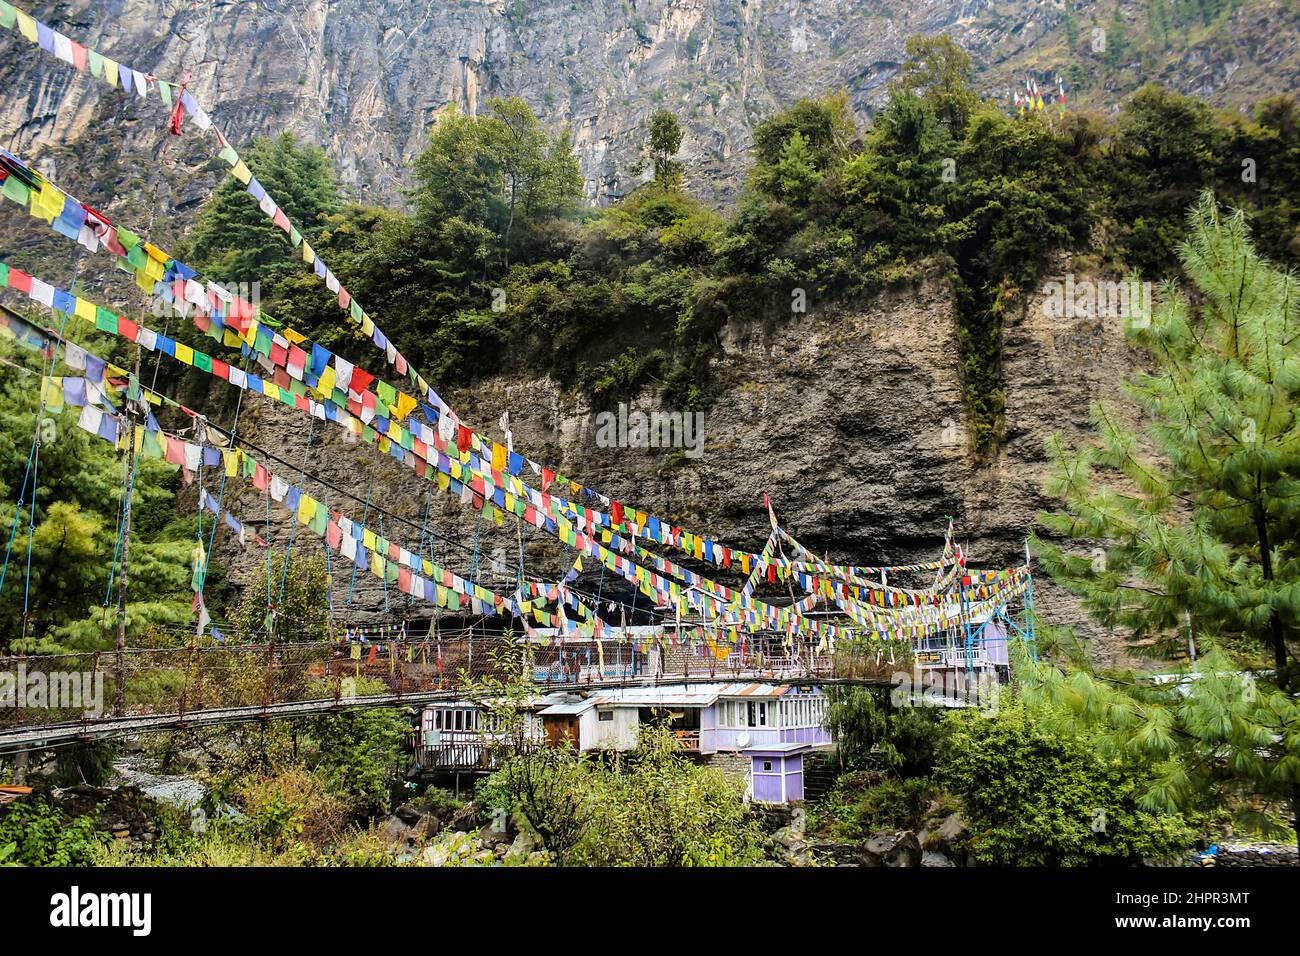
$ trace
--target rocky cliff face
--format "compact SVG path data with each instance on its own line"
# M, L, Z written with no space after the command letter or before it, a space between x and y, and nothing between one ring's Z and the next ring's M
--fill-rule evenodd
M598 447L599 412L585 396L563 391L547 378L500 377L448 398L466 421L486 429L509 409L516 446L611 496L741 546L760 548L769 528L761 497L768 492L785 526L809 548L842 561L903 563L934 556L950 515L974 565L1005 566L1023 560L1025 538L1046 502L1041 492L1048 469L1044 445L1055 431L1077 441L1087 436L1089 402L1116 397L1116 385L1138 367L1141 357L1127 345L1117 319L1050 318L1035 298L1005 331L1004 354L1008 412L1005 444L988 463L977 464L969 451L951 294L946 282L934 278L854 310L817 310L766 323L734 323L725 330L723 355L715 367L726 394L705 412L703 453L696 459L678 450ZM413 550L424 529L425 494L431 494L429 529L457 544L438 544L451 567L469 571L477 544L479 575L489 581L513 577L520 545L515 528L480 527L469 510L370 448L344 445L338 428L318 423L310 434L288 426L291 413L258 399L242 427L281 456L351 491L354 517L360 518L367 498L411 522L404 526L388 518L389 535ZM336 607L349 622L378 622L400 618L406 599L385 592L374 578L335 571ZM554 580L568 567L558 549L536 536L526 544L528 570ZM1045 581L1037 587L1039 607L1051 622L1079 623L1074 600ZM261 552L228 550L236 575L257 576ZM1117 641L1085 626L1105 660L1123 652ZM281 548L289 534L287 516L272 509L272 538ZM654 393L644 393L630 404L635 410L664 411ZM262 500L235 501L236 512L260 521ZM308 490L340 505L348 501L309 480ZM297 547L320 548L319 541L308 534ZM597 575L587 574L583 585L595 591ZM507 565L493 574L493 555ZM342 598L351 586L352 605Z
M1170 14L1170 3L1120 2L1118 23L1110 15L1115 4L974 0L621 0L274 0L187 2L172 0L72 0L25 4L35 16L135 68L178 79L192 72L192 88L236 143L286 128L326 147L356 199L400 203L408 165L447 103L474 113L494 96L522 95L551 128L570 127L590 197L600 200L624 194L640 180L631 170L644 142L644 123L656 107L673 109L686 126L683 154L695 192L722 202L741 182L754 124L797 98L843 88L862 122L882 103L912 33L948 33L972 53L984 92L1008 100L1027 74L1065 77L1072 102L1113 110L1123 93L1148 78L1230 105L1298 86L1300 56L1295 5L1279 0L1232 3L1212 22ZM42 54L6 57L0 65L0 126L12 149L30 158L60 146L86 151L107 145L119 186L128 186L132 167L151 166L165 136L165 111L158 103L143 107ZM202 154L163 144L173 186L163 200L180 216L212 185ZM25 45L21 38L3 36L3 49Z

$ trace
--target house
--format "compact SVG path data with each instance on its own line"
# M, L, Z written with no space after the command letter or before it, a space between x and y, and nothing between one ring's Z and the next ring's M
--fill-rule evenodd
M827 698L818 686L736 681L650 685L551 693L527 702L524 723L526 740L548 745L568 744L583 752L635 749L642 726L664 723L675 733L683 751L745 776L754 800L782 803L803 799L803 758L813 750L828 748L833 740L823 725ZM490 725L491 717L469 701L430 703L423 712L416 764L423 770L490 770L495 766L505 738Z

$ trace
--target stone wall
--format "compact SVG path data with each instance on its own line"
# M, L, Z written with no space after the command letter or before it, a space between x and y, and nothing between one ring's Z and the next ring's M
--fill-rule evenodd
M1218 867L1294 867L1300 862L1296 846L1277 843L1260 843L1256 844L1220 844L1215 862Z

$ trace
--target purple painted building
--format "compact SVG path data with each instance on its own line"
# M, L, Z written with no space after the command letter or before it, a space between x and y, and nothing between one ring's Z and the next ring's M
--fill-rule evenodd
M812 748L810 744L790 742L759 748L751 748L745 752L751 759L751 787L753 799L760 802L773 803L785 803L802 800L804 795L803 776L803 755Z
M558 692L540 697L529 706L528 728L535 740L556 743L566 739L581 751L611 750L626 751L636 748L642 726L652 723L666 724L675 734L682 751L704 757L727 753L745 756L749 790L756 801L778 803L803 800L803 755L833 743L823 724L827 699L818 686L735 681L646 685L587 691ZM466 702L439 702L426 706L422 726L422 748L416 753L422 767L479 766L494 736L475 706Z

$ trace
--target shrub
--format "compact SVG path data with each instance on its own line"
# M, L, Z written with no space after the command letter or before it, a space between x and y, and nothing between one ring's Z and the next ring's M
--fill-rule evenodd
M1169 859L1189 845L1194 835L1179 815L1159 815L1140 809L1137 803L1143 769L1118 758L1108 760L1097 754L1086 737L1067 737L1033 721L1019 702L1005 703L994 717L968 713L955 717L958 727L942 748L937 777L962 802L971 834L971 848L979 862L998 865L1064 866L1095 864L1131 864L1143 858Z

